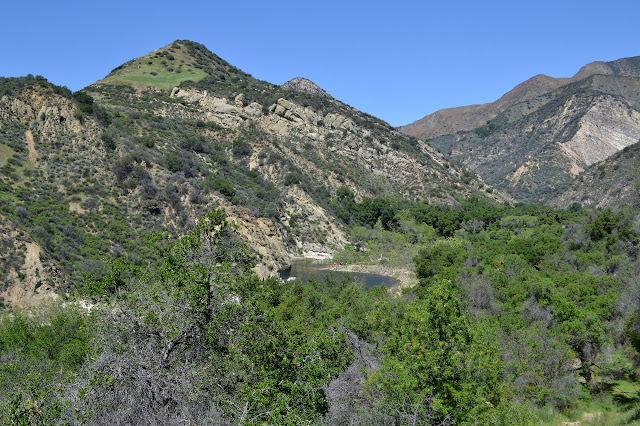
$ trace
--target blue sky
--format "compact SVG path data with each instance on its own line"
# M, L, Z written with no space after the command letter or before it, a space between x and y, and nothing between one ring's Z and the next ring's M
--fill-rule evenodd
M395 125L407 124L439 109L493 101L522 81L540 73L558 77L571 77L585 63L640 55L638 21L640 2L634 0L598 2L592 1L453 1L441 2L396 0L384 2L370 1L277 2L259 1L116 1L107 2L75 1L7 1L2 6L0 76L42 75L55 84L64 85L75 91L102 78L118 65L179 39L188 39L202 43L225 60L260 79L279 85L297 76L309 78L335 97L346 103Z

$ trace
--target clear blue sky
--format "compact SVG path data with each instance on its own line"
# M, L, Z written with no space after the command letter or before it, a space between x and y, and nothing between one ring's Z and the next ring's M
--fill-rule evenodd
M309 78L341 101L396 125L407 124L441 108L494 101L517 84L539 73L560 77L573 76L585 63L640 55L640 3L636 0L615 1L444 1L325 1L321 2L217 1L116 1L107 2L75 1L7 1L3 3L0 30L0 76L42 75L54 83L78 90L102 78L118 65L179 39L198 41L232 64L260 79L279 85L297 76Z

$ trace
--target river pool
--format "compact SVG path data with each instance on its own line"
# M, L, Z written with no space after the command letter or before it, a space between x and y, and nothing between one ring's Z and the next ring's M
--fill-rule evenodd
M341 271L342 266L337 264L337 269L333 268L334 263L331 259L323 260L300 259L292 262L291 268L280 272L281 278L285 280L293 278L305 280L311 277L317 278L321 278L326 275L331 274L340 277L347 274L352 280L361 281L368 287L372 287L383 284L389 287L399 284L398 280L392 277L367 273Z

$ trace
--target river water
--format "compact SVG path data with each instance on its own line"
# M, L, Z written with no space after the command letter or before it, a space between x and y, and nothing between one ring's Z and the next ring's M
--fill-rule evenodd
M398 280L392 277L367 273L340 271L341 266L339 264L336 271L332 266L334 263L331 259L323 260L316 260L303 259L293 261L290 270L281 271L280 275L282 279L286 280L292 277L298 279L305 280L311 277L317 278L321 278L326 275L331 274L337 277L341 277L346 274L353 280L362 282L368 287L372 287L383 284L389 287L399 284Z

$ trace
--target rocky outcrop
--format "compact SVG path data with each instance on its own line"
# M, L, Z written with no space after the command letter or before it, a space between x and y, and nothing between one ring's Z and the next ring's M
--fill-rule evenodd
M3 266L9 269L7 274L4 278L5 282L0 289L0 299L9 305L22 307L33 306L44 300L57 298L55 291L56 287L62 282L59 270L42 249L40 245L13 223L0 214L0 248L3 252L2 259Z
M279 98L276 104L270 106L269 111L277 115L295 123L303 123L305 120L304 115L305 115L303 110L293 103L282 98Z
M636 143L640 140L640 113L624 101L607 96L603 96L596 98L588 110L580 119L578 129L568 141L559 143L564 152L572 158L578 161L581 166L588 166L602 161L626 147Z
M283 84L281 87L285 89L307 94L329 98L333 98L327 94L324 90L308 79L304 78L297 77Z
M187 89L175 87L172 91L170 97L180 99L186 103L194 103L198 104L202 117L208 121L212 121L227 127L236 127L240 125L248 119L263 116L262 106L255 102L246 103L244 94L240 93L231 101L226 98L217 97L211 94L207 91L202 91L194 89ZM173 114L177 112L174 108L166 113Z
M186 103L197 103L204 114L203 120L217 122L224 126L235 127L242 123L249 115L244 113L242 98L233 101L223 98L213 96L206 91L201 91L193 89L184 89L176 87L171 91L170 97L180 99ZM251 112L255 113L252 108Z

